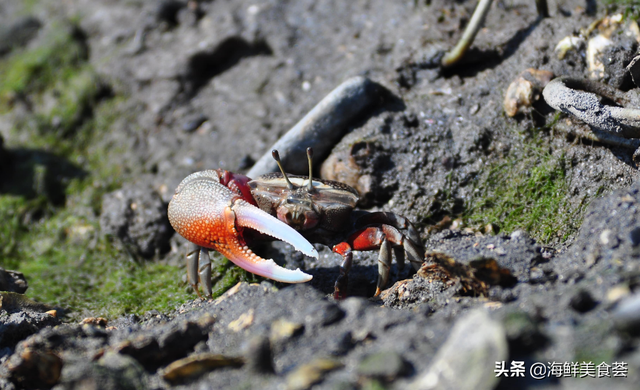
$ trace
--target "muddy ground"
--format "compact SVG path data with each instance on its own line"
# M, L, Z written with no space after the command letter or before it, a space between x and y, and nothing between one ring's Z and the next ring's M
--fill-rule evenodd
M504 113L503 102L508 85L527 68L543 69L557 76L587 77L585 47L570 50L562 61L554 50L561 38L578 33L606 13L605 5L588 1L550 2L550 18L539 18L533 1L495 2L472 47L460 64L445 70L436 65L440 54L455 44L472 13L476 2L420 1L202 1L75 0L62 2L7 2L0 5L4 39L15 43L0 48L4 61L45 44L55 31L63 31L80 48L74 56L84 62L73 71L90 75L90 92L70 118L54 109L64 103L65 88L2 89L2 195L31 200L21 217L16 240L37 240L33 250L4 251L3 266L24 271L33 296L42 300L51 271L28 272L24 253L54 264L52 252L79 270L65 282L75 299L78 284L88 296L112 294L96 288L118 262L149 263L176 270L170 286L116 284L113 300L126 288L157 297L164 295L162 307L142 313L127 305L105 322L95 318L106 312L99 307L49 297L60 318L35 304L4 296L1 334L2 388L363 388L636 388L640 381L638 264L640 235L638 172L631 149L583 139L576 135L589 128L538 101L512 118ZM348 182L362 192L361 208L405 214L418 228L430 262L419 271L392 269L390 288L373 299L377 274L376 253L356 253L346 301L331 298L340 258L322 245L317 262L280 243L258 245L256 250L291 268L301 267L315 278L305 285L288 286L259 279L237 285L215 301L197 299L181 280L188 243L167 224L166 207L176 186L188 173L213 167L244 173L290 128L334 88L352 76L365 76L377 84L373 105L352 121L330 155L316 155L315 174ZM639 44L621 31L607 57L603 81L623 90L636 88L623 70ZM550 372L535 380L529 370L535 362L577 364L579 371ZM496 378L500 361L513 368L514 361L526 363L524 377ZM216 268L217 291L240 280L219 275L231 267ZM592 378L590 369L603 363L613 367L610 377ZM31 226L46 226L62 214L66 222L52 232ZM82 267L94 258L106 265L93 275ZM99 116L107 103L118 115ZM289 167L304 158L285 155ZM64 287L52 294L68 298ZM78 326L84 316L94 319Z

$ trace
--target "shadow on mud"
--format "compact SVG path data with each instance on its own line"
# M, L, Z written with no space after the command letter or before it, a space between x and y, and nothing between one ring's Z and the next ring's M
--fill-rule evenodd
M70 162L66 159L48 151L34 149L19 148L15 149L3 149L0 154L0 194L8 194L21 196L28 200L44 197L49 203L55 206L64 205L66 198L66 188L71 179L80 179L86 177L87 172L75 164Z

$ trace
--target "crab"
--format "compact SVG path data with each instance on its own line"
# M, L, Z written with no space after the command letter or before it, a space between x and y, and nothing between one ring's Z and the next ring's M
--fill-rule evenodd
M338 300L347 296L348 275L353 259L353 251L379 250L376 297L386 285L389 278L393 250L400 270L404 267L405 256L417 270L424 259L424 249L418 232L408 218L389 212L370 212L354 210L359 198L358 192L346 184L312 177L312 148L307 148L309 176L287 175L283 169L277 150L271 152L282 172L263 175L254 180L243 175L220 169L200 171L187 176L178 186L168 208L169 221L175 230L193 245L187 256L187 273L190 283L200 297L198 286L201 282L207 296L212 296L210 250L216 250L238 266L252 273L277 281L289 283L304 283L313 278L299 269L293 270L282 268L272 260L259 257L250 248L250 243L264 239L277 239L289 243L297 250L310 257L319 257L316 249L309 241L328 246L343 257L334 289L334 295Z

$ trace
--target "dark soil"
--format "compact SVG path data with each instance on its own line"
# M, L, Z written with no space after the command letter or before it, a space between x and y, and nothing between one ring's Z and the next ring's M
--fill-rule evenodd
M632 150L578 138L576 129L590 130L539 101L511 119L502 110L507 86L527 67L551 71L557 76L587 77L584 49L572 51L561 61L553 49L563 37L576 33L604 14L604 7L591 1L559 1L551 5L551 17L539 19L533 1L495 2L469 53L453 68L444 70L434 65L440 54L455 44L474 9L474 1L281 1L209 1L75 0L35 6L15 45L35 44L33 29L45 31L50 19L77 18L76 35L88 49L88 61L104 84L95 99L119 96L127 114L106 129L107 164L118 171L118 188L112 188L93 205L68 206L72 215L96 214L102 232L122 243L121 257L182 265L189 244L166 224L166 207L178 183L193 171L220 168L243 173L321 99L348 77L363 75L383 87L376 105L350 123L349 132L329 155L316 159L316 175L338 179L359 188L364 209L391 211L408 217L418 228L428 254L439 260L428 269L392 268L390 288L373 299L378 270L376 253L356 253L349 281L349 298L340 302L331 298L341 257L319 245L320 260L310 260L283 243L263 244L255 250L291 268L301 268L315 277L306 285L240 284L216 300L196 299L172 309L108 319L108 326L96 319L80 325L56 319L31 306L3 307L0 319L1 388L288 388L377 389L388 388L607 388L634 389L640 381L640 248L640 188ZM535 363L627 363L625 377L595 379L580 373L534 380L528 369ZM622 71L630 55L611 55L606 80L619 88L632 88ZM500 362L525 361L525 377L496 378L495 370ZM16 142L12 127L22 105L18 96L12 114L5 113L0 133L8 141ZM21 6L0 5L0 21L13 21L26 12ZM17 149L0 147L0 162L16 157ZM634 51L638 46L619 37L614 46ZM456 329L471 329L462 338ZM16 330L22 317L25 331ZM15 49L1 47L0 55Z

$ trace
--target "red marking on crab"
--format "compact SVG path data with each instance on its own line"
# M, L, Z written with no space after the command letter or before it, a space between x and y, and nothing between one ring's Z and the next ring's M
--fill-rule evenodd
M289 243L308 256L317 257L317 252L308 240L330 246L343 257L334 294L337 299L346 297L348 273L352 263L352 251L379 250L379 274L376 296L387 283L391 261L391 248L395 253L399 266L404 266L405 253L413 264L422 264L424 254L419 235L411 223L404 217L386 212L369 213L356 217L353 211L358 199L358 191L342 183L280 173L263 175L253 181L245 176L218 169L197 172L188 176L180 183L169 205L168 214L171 224L177 232L197 247L188 255L187 269L190 282L198 293L198 279L203 283L206 293L211 296L211 267L208 255L209 248L218 251L237 265L253 273L282 282L296 283L307 282L313 277L299 270L287 270L254 254L248 245L254 235L248 234L247 228ZM308 149L309 166L311 172L311 150ZM274 157L279 164L279 157L274 150Z

